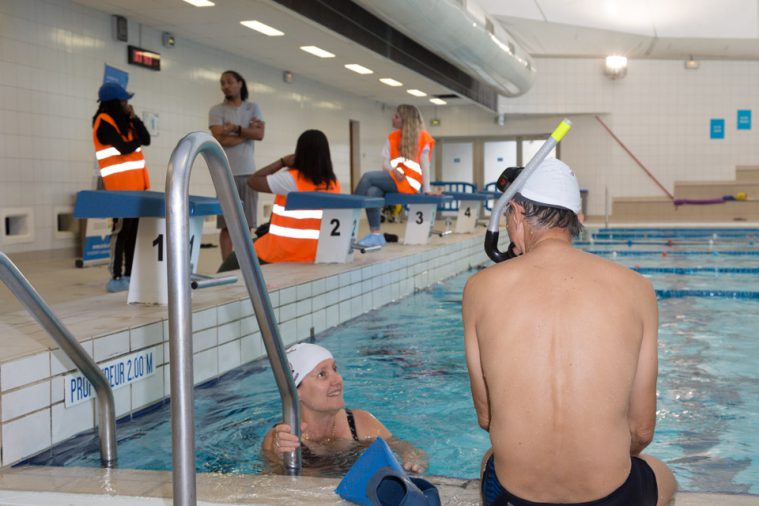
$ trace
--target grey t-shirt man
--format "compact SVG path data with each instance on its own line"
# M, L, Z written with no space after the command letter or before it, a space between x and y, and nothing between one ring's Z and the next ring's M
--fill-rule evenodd
M250 121L255 118L264 121L260 107L254 102L245 101L238 107L224 103L213 106L209 112L209 126L231 123L246 128L250 125ZM237 145L224 148L230 163L233 176L249 175L256 171L254 156L254 141L249 139Z

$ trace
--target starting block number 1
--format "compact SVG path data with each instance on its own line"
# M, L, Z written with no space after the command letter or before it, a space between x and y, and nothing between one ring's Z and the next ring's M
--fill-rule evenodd
M168 304L168 281L166 255L166 220L162 218L141 218L139 222L137 242L134 257L128 297L128 303ZM190 217L190 253L191 271L196 272L199 254L200 240L195 239L202 236L203 217Z

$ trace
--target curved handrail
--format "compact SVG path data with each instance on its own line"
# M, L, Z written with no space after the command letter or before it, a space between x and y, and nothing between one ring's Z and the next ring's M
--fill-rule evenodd
M196 505L195 463L195 443L193 417L193 376L189 244L189 178L193 162L199 154L203 155L210 172L256 316L282 401L284 422L290 425L296 435L300 436L299 401L259 263L252 246L248 227L233 179L227 158L220 144L209 133L193 132L181 139L171 155L166 180L166 201L169 298L168 302L169 318L172 407L173 482L174 504L185 506ZM285 455L284 464L290 472L297 473L301 465L300 449Z
M4 253L0 252L0 279L26 308L82 373L95 389L98 409L98 430L100 442L100 454L103 467L114 467L117 461L114 399L111 387L102 371L84 349L78 341L67 329L16 266Z

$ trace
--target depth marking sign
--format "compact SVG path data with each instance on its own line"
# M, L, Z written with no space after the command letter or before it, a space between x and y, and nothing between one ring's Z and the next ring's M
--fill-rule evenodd
M155 367L154 358L157 354L158 346L137 352L99 365L111 387L114 390L151 376L155 373ZM80 371L64 376L64 387L65 407L68 408L95 397L95 390Z

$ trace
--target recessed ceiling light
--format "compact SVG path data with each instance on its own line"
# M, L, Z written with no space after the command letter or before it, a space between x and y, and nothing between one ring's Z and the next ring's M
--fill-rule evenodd
M416 89L410 89L406 92L414 96L419 97L423 97L428 95L424 92Z
M430 102L437 105L446 105L447 103L446 101L439 98L432 98L431 97Z
M363 65L355 64L346 64L345 67L346 68L354 72L361 74L372 74L373 72L372 70L362 66Z
M391 78L381 78L380 81L381 82L389 86L395 87L402 86L403 83Z
M190 4L196 7L208 7L216 5L214 4L216 3L206 0L184 0L185 2Z
M281 36L285 33L261 22L256 20L250 20L248 21L241 21L240 23L245 26L258 32L268 36Z
M301 46L300 49L315 56L322 58L332 58L336 56L332 53L322 49L316 46L310 45L312 46Z

